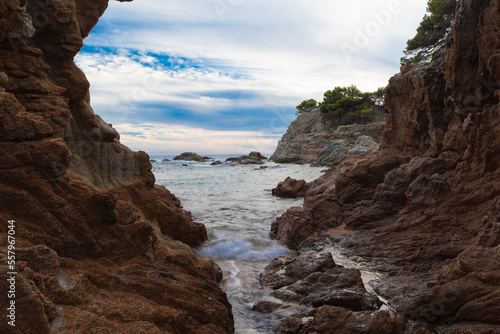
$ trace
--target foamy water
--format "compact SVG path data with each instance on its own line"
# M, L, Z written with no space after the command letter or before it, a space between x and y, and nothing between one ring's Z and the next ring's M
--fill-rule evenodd
M306 166L266 163L267 169L262 169L258 166L212 166L208 163L198 163L177 161L173 162L162 162L163 157L152 157L159 162L153 163L153 170L158 184L164 185L180 199L184 208L192 213L194 220L205 224L210 239L196 251L199 257L214 259L224 271L224 278L221 285L233 307L236 333L240 334L253 333L271 333L281 319L296 310L290 309L284 312L266 315L250 310L254 303L266 294L259 284L258 277L268 263L275 257L288 254L289 250L269 238L270 223L290 207L302 205L302 199L282 199L271 196L271 189L288 176L293 178L311 181L320 176L322 169ZM219 160L225 160L226 156L214 156Z

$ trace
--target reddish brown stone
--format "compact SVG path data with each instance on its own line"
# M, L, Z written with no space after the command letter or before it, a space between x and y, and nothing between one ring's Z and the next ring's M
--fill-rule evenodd
M311 333L324 334L354 334L365 333L376 334L380 333L389 334L426 334L431 332L415 324L407 323L401 316L389 311L380 311L370 314L356 313L343 308L331 306L324 306L317 309L307 312L295 314L285 320L274 333L279 334Z
M349 252L373 260L377 265L377 270L385 274L376 287L376 291L388 300L391 306L409 319L432 323L447 322L451 327L443 326L439 331L452 333L494 333L498 328L500 266L497 262L500 242L500 76L498 59L500 22L500 2L486 1L458 1L456 22L446 41L446 53L440 52L430 63L406 65L390 81L386 91L386 104L391 111L384 128L384 138L379 150L331 171L314 183L307 194L335 196L339 204L324 206L349 229L360 232L335 239ZM298 241L322 236L326 228L312 224L311 212L304 207L291 210L274 224L273 234L288 245L296 246ZM310 329L302 327L300 318L295 318L282 327L277 332L294 331L328 333L327 324L336 324L336 320L323 319ZM348 332L348 322L339 327L338 333ZM392 331L379 329L376 333Z
M0 253L6 256L7 221L15 219L17 266L16 327L9 327L6 321L0 322L0 333L46 333L50 332L85 333L230 333L234 332L231 306L217 283L221 277L213 262L197 259L189 246L199 246L207 237L205 227L192 221L190 213L183 210L178 199L162 186L155 186L149 158L144 152L133 152L119 142L119 134L93 112L89 104L89 82L72 60L108 5L108 0L102 0L40 1L27 1L0 0L0 222ZM34 27L30 17L44 12L49 19L46 25ZM0 270L1 290L6 291L8 269L3 261ZM0 307L5 310L9 299L0 297Z
M277 187L272 190L272 194L279 197L286 198L290 198L303 197L308 190L308 186L305 180L296 180L288 177L282 182L278 183Z
M317 231L326 230L341 225L341 206L337 199L332 195L320 195L309 197L305 199L304 207L294 207L289 209L280 217L273 222L271 226L271 238L275 239L292 249L297 249L302 242Z

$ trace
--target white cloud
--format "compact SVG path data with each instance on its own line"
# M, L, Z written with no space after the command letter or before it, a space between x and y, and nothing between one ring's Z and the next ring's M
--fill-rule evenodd
M147 152L151 155L172 154L177 154L189 151L195 151L200 154L204 155L213 154L247 154L251 151L256 150L268 154L273 152L281 135L275 134L271 134L258 131L216 131L198 128L184 126L153 123L146 124L122 124L114 126L121 135L121 142L134 150L144 150L144 147L148 147Z
M249 107L248 101L235 102L225 98L216 98L202 95L217 91L225 91L237 88L241 90L258 92L262 89L257 87L254 80L240 79L235 79L219 70L214 68L190 68L172 70L161 65L156 58L148 56L84 54L78 56L76 60L77 65L85 72L91 84L92 104L96 111L103 112L105 116L116 118L120 120L127 119L130 115L126 112L136 112L133 104L147 102L159 104L171 104L182 105L186 108L201 113L215 113L228 108ZM150 64L157 65L151 68Z
M412 38L425 10L427 0L359 0L355 1L337 0L312 0L308 1L290 0L138 0L130 3L111 2L98 28L86 41L87 45L123 48L117 55L84 54L77 57L78 64L88 76L91 83L93 105L96 111L114 124L122 124L130 120L131 115L139 119L143 111L135 109L135 102L177 105L204 115L222 116L224 110L243 108L277 108L296 105L304 99L313 98L321 101L324 90L355 84L364 91L372 91L387 84L388 79L399 70L399 61L407 39ZM183 68L163 68L153 53L178 57L175 64L182 66L183 59L198 60L203 66L192 67L188 64ZM252 92L256 98L233 99L209 94L231 90ZM139 51L140 55L128 53L130 49ZM155 146L144 142L147 148Z
M110 34L104 34L90 43L126 47L177 55L190 58L207 58L218 59L227 64L255 70L262 70L257 78L274 78L277 85L289 82L295 86L303 82L316 82L315 95L320 94L333 85L347 85L355 82L364 90L373 90L386 84L389 77L396 73L399 67L399 59L406 40L412 37L425 11L427 0L369 0L347 1L316 0L310 1L286 0L203 0L181 1L142 0L129 3L111 2L105 19L115 23L126 21ZM353 54L345 54L341 48L349 44L358 50ZM360 35L369 33L366 42ZM220 16L217 8L223 8ZM385 55L382 63L380 55ZM304 95L312 92L305 90Z

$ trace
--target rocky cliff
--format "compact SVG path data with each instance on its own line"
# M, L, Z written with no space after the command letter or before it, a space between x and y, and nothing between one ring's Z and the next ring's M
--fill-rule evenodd
M391 79L386 92L386 103L391 113L384 127L382 144L378 150L367 155L348 160L322 177L306 199L304 207L291 209L273 224L272 235L292 248L319 250L326 244L342 245L349 253L363 258L364 264L381 275L378 283L374 285L375 291L386 299L391 307L406 319L426 327L408 327L407 321L393 320L400 316L376 310L367 318L367 312L357 312L345 305L322 306L289 318L278 328L278 333L330 333L331 328L337 328L339 333L379 332L390 333L500 333L500 129L500 2L489 0L459 0L451 32L446 39L445 52L437 52L435 58L424 64L406 65Z
M375 121L367 124L357 124L343 125L339 126L338 121L323 114L317 109L299 114L296 120L292 122L288 129L279 142L276 150L269 159L278 163L316 163L326 166L333 166L337 165L348 157L356 155L367 151L377 146L380 142L382 138L382 123L385 118L385 114L381 108L375 107Z
M93 112L89 102L89 83L73 61L87 36L107 7L109 0L0 0L0 243L1 247L0 280L2 294L15 286L15 297L0 297L0 307L5 311L15 301L15 327L8 325L5 315L0 323L0 333L233 333L231 307L217 283L220 275L213 262L197 259L189 246L197 246L207 238L204 226L193 222L189 213L183 210L178 199L163 187L156 185L147 153L135 152L120 144L118 133ZM7 268L7 234L15 236L16 267ZM14 286L7 281L12 271L17 271Z

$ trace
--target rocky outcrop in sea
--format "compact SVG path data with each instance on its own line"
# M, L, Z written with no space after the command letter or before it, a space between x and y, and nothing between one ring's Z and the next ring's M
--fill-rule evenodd
M196 258L190 246L197 246L207 239L206 227L193 221L189 212L183 210L178 199L164 187L156 185L148 155L143 152L134 152L121 144L119 134L93 111L89 104L89 82L73 61L91 30L108 6L108 0L60 0L52 1L0 0L0 222L1 257L0 270L0 289L6 292L10 286L7 273L15 271L15 297L1 296L0 306L4 311L15 302L15 327L8 324L5 317L0 322L0 332L18 334L58 332L65 333L233 333L233 319L229 302L216 282L221 279L220 272L213 262ZM7 267L7 231L14 231L16 262L12 268Z
M445 52L438 52L430 62L404 66L390 81L386 91L386 104L391 111L383 130L383 140L378 150L348 159L326 173L307 190L304 206L290 209L272 225L271 236L302 254L321 254L340 246L345 254L356 258L368 270L379 276L370 286L388 305L385 310L359 311L347 303L319 303L286 319L277 329L278 333L500 333L500 206L500 47L500 2L484 0L472 1L459 0L452 29L447 38ZM285 296L293 296L296 283L286 281L287 268L279 270L281 277L273 280L286 283L278 289L292 289ZM294 263L294 259L276 259L262 277L272 277L275 263ZM273 300L275 306L289 301L282 298ZM319 268L315 275L320 276L326 269ZM272 297L281 298L274 291Z
M375 106L375 122L364 124L357 124L339 125L338 122L327 115L323 114L317 109L299 114L296 120L292 122L288 129L279 142L276 150L270 158L270 160L278 163L314 163L325 166L336 166L348 157L363 153L377 147L382 139L382 128L383 120L386 116L382 109Z
M253 151L248 154L250 155L245 155L238 157L231 157L227 159L226 160L226 164L233 165L260 165L265 163L262 160L268 159L259 152L255 151Z
M213 159L209 157L204 157L196 153L192 152L185 152L173 158L174 162L176 160L188 161L201 162L205 162Z

